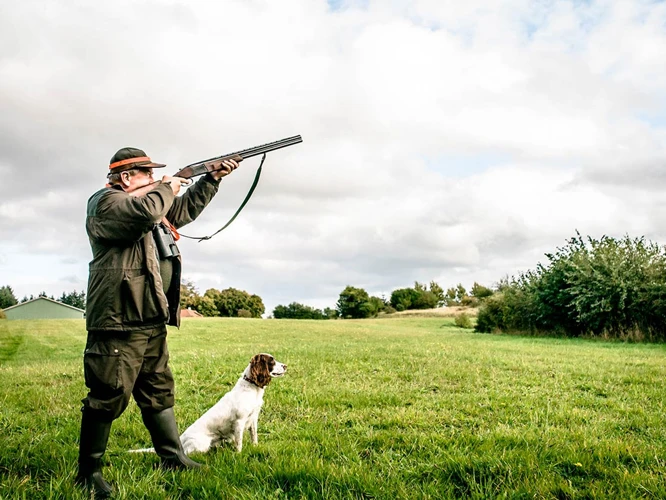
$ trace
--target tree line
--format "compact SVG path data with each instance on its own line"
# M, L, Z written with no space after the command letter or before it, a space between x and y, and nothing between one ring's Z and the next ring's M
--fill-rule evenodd
M223 290L219 290L212 288L207 290L203 295L199 295L193 283L189 281L184 281L181 285L181 308L195 310L204 316L242 317L251 318L258 318L262 316L265 311L265 307L261 297L255 294L251 294L246 291L233 288L228 288Z
M181 309L193 309L205 316L217 316L258 318L262 316L265 311L265 307L262 300L258 295L250 294L246 291L229 288L224 290L210 289L200 296L193 284L187 280L181 284ZM41 297L46 297L77 308L85 309L86 303L86 293L82 291L63 292L59 298L55 298L53 295L49 296L44 292L39 293L36 297L32 295L26 296L19 301L10 285L0 286L0 310Z
M276 306L272 313L272 318L309 319L365 318L407 310L432 308L444 306L477 306L482 299L493 293L490 289L475 283L469 293L461 283L445 291L433 280L428 286L417 281L413 288L402 288L394 290L389 299L385 297L370 296L363 288L348 286L341 292L335 306L319 309L296 302ZM261 297L236 288L227 288L223 290L209 289L201 296L191 281L184 280L181 284L181 308L194 310L205 316L214 316L260 318L264 313L265 307ZM86 293L75 291L64 293L57 299L52 295L48 297L44 291L36 297L45 297L85 310ZM2 286L0 290L0 310L19 303L11 286ZM23 298L20 303L33 300L35 296L31 295Z
M63 292L61 296L56 299L53 295L49 296L44 291L40 293L36 297L32 295L23 297L19 302L11 286L6 285L1 287L0 288L0 309L3 309L41 297L45 297L81 309L85 309L85 299L86 295L84 291L78 292L75 290L69 293Z
M369 295L365 289L348 285L340 294L335 308L328 307L322 310L295 302L286 305L279 305L274 308L272 316L276 319L355 319L375 317L381 314L390 314L398 311L428 309L445 306L459 306L476 307L487 297L493 295L493 290L475 282L469 293L461 283L445 291L434 280L428 285L416 281L413 288L400 288L392 291L390 298Z
M434 280L427 284L416 282L413 287L394 289L389 298L372 296L362 288L348 285L340 294L335 306L319 309L295 302L276 306L272 312L274 318L314 319L367 318L398 311L458 305L479 307L475 329L479 332L512 332L659 341L666 341L666 257L666 248L642 238L583 237L577 233L566 245L546 254L547 262L515 277L502 279L491 289L475 282L469 292L460 284L445 291ZM194 309L206 316L261 317L266 310L260 296L232 288L222 290L210 289L200 296L191 282L181 284L181 307ZM75 307L85 308L85 293L73 291L56 299ZM0 310L18 303L11 286L2 286L0 290Z

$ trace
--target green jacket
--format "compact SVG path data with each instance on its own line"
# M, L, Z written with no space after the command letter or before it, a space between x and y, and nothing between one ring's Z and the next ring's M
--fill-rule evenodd
M86 326L88 331L126 331L147 329L165 323L175 326L180 324L180 285L181 264L180 257L174 258L172 284L167 297L163 290L155 244L151 230L165 216L177 229L196 219L217 192L220 183L208 174L191 187L180 197L175 197L169 184L161 184L144 196L134 197L117 188L105 188L97 192L88 200L86 228L94 257L89 265L89 276L86 309Z

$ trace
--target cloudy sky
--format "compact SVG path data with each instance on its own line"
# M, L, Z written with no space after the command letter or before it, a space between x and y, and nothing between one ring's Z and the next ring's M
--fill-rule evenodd
M579 230L583 235L640 236L666 244L666 65L666 4L654 1L444 0L216 0L118 0L110 2L24 0L2 3L0 31L0 285L11 285L18 297L85 289L90 250L84 228L86 199L104 184L110 156L124 145L142 148L171 173L194 161L299 134L304 143L268 155L259 187L239 219L209 242L181 241L185 276L200 289L236 287L262 296L268 313L277 305L295 301L318 307L334 306L341 290L349 284L388 297L393 289L434 280L445 288L477 281L489 287L505 276L530 269ZM254 157L223 181L218 195L200 218L181 232L202 236L216 230L233 214L251 184L259 159Z

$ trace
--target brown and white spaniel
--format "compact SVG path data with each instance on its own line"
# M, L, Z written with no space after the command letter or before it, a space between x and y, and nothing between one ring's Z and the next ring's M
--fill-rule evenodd
M227 393L212 407L181 434L180 439L185 453L198 452L205 452L223 442L231 442L239 453L242 449L243 434L245 430L249 430L252 442L255 446L258 442L257 428L259 415L263 404L263 396L265 388L274 377L279 377L285 374L288 366L277 361L272 355L263 353L254 356L232 390Z

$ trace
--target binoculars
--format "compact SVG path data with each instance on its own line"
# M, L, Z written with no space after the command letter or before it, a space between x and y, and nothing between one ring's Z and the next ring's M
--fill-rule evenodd
M170 229L161 223L155 226L152 231L160 260L178 256L180 253Z

